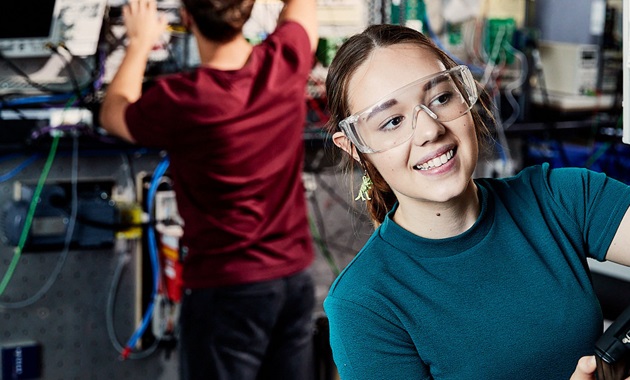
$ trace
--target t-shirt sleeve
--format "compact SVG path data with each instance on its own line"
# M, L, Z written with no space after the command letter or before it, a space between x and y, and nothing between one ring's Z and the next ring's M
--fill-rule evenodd
M582 168L566 168L550 169L546 164L543 168L543 175L547 180L548 188L558 206L563 207L580 227L582 232L584 241L589 249L589 254L594 258L601 261L605 260L605 256L622 219L630 205L630 187L623 183L604 174Z
M345 380L386 379L392 380L430 379L428 369L418 358L417 351L406 332L398 326L363 306L329 295L324 302L324 308L330 321L330 340L334 360L341 378Z
M275 31L267 37L264 43L269 45L273 49L280 49L285 57L296 64L296 70L306 76L311 72L314 61L314 55L311 50L310 43L307 32L299 23L292 21L285 21L277 27Z

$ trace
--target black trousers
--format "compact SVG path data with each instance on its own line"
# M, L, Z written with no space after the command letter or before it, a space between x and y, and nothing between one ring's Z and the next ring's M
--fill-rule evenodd
M308 270L291 276L275 280L219 288L184 290L180 320L180 360L182 380L272 380L313 380L313 313L315 300L313 280Z

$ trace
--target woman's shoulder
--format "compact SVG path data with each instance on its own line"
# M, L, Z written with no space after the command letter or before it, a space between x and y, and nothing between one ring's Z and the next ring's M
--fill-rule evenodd
M337 277L331 286L329 294L335 294L339 296L352 294L356 294L361 289L366 290L370 288L374 282L374 279L382 274L382 266L386 264L382 261L387 256L387 245L380 236L380 226L374 232L359 251L343 269Z

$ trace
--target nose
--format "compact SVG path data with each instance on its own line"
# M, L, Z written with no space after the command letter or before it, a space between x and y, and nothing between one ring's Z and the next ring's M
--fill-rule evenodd
M413 136L413 143L417 145L421 146L429 142L433 142L446 132L444 125L437 120L437 115L425 106L423 105L417 105L414 110L415 114L413 119L414 123L413 127L414 131Z

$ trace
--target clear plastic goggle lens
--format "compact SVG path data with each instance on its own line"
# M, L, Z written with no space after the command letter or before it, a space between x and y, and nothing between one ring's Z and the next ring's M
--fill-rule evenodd
M410 139L413 135L416 124L418 113L424 111L437 122L446 122L454 120L469 112L477 99L477 92L475 82L469 70L465 65L456 67L415 81L395 91L382 99L372 106L345 119L340 122L341 129L350 139L360 152L367 153L374 153L386 150L402 144Z

